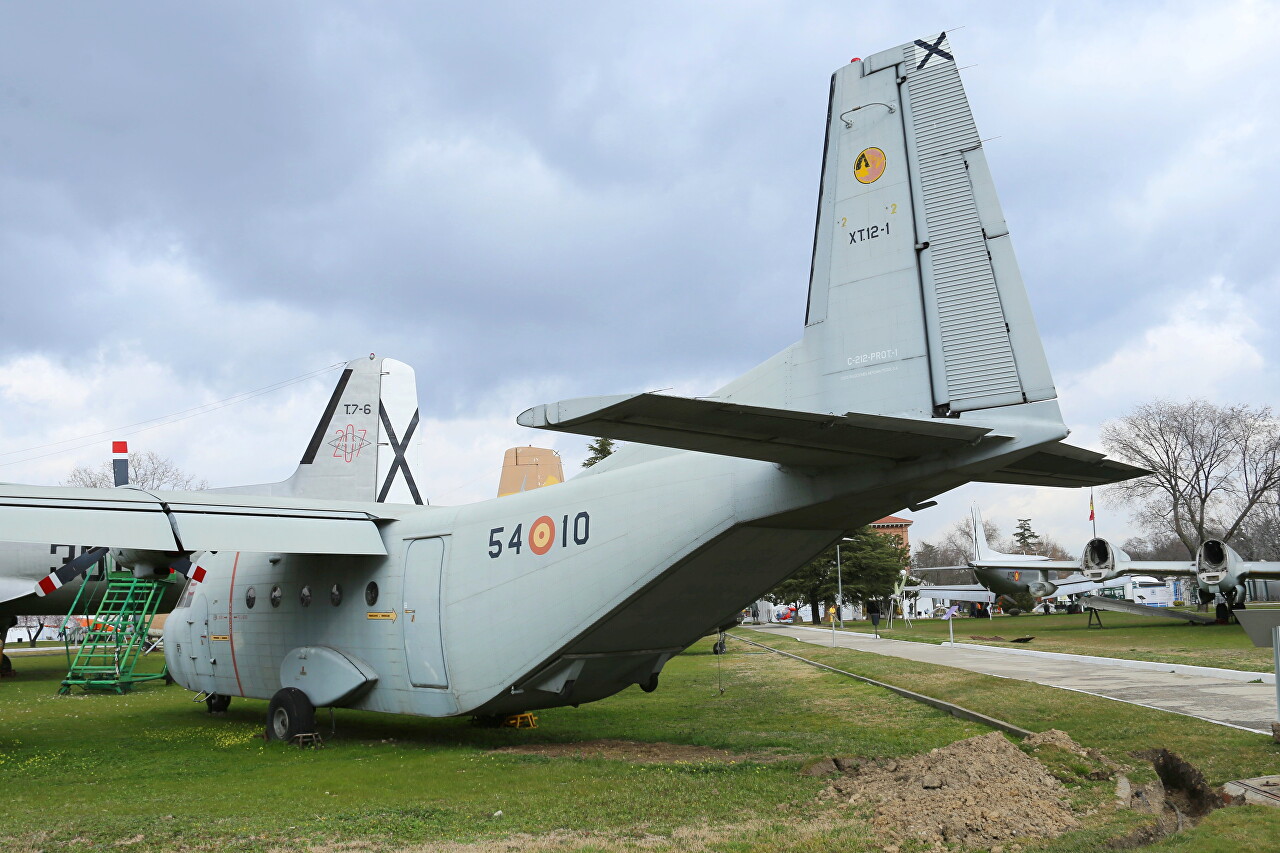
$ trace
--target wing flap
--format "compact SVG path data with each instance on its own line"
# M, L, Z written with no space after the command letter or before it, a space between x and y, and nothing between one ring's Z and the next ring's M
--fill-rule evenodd
M1100 486L1150 474L1147 470L1106 458L1104 454L1062 443L1043 447L995 472L985 474L975 479L986 482L1026 485L1064 487Z
M83 489L57 489L37 487L4 486L0 498L0 541L39 543L69 542L74 543L92 543L110 541L116 536L126 536L134 548L172 552L178 548L173 530L161 504L150 496L133 490ZM69 494L58 497L59 490Z
M861 459L879 459L897 462L956 450L985 441L1005 440L987 428L936 419L929 420L854 413L839 415L804 412L647 393L574 399L536 406L519 415L517 422L529 427L800 466L834 466L851 464Z

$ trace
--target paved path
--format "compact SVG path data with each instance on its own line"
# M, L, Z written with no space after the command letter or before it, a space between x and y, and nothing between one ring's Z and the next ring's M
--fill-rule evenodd
M1277 720L1276 687L1268 684L1250 684L1237 680L1132 669L1101 664L1094 658L1086 662L1015 655L996 649L989 651L885 639L848 632L836 632L836 645L844 648L963 669L999 677L1012 678L1095 695L1198 718L1224 725L1270 735L1272 721ZM780 634L811 644L831 647L831 630L789 626L745 626L765 635Z

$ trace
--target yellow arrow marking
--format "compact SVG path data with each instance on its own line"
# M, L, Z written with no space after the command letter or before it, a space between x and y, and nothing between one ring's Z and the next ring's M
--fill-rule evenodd
M398 613L394 610L389 612L367 612L367 618L370 620L385 620L396 621L398 617Z

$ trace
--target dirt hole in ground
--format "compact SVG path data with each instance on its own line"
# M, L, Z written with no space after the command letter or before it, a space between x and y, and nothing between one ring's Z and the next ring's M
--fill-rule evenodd
M1109 846L1113 849L1125 849L1143 846L1192 826L1212 810L1222 805L1221 795L1208 784L1199 770L1176 754L1166 749L1152 749L1131 753L1135 757L1151 761L1158 779L1136 788L1122 775L1118 777L1117 786L1118 805L1156 816L1156 825L1140 828L1126 838L1116 840Z
M502 747L492 751L499 754L534 755L564 758L599 758L637 763L676 763L762 761L777 761L781 756L757 754L740 754L714 748L661 742L654 743L612 739L599 739L579 742L531 744Z

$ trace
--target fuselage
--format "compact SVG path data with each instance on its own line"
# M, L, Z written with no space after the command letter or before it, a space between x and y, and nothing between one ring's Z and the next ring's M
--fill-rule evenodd
M294 650L319 646L339 651L377 679L341 703L372 710L433 716L506 712L591 701L637 684L651 688L666 661L810 560L848 530L883 516L926 487L941 492L954 485L944 460L906 464L893 474L872 468L798 473L770 463L704 454L632 447L639 460L551 487L460 507L404 507L380 529L389 556L370 558L313 557L222 552L202 560L208 579L191 588L165 627L166 655L173 677L191 690L269 699L281 686L283 664L299 669Z

